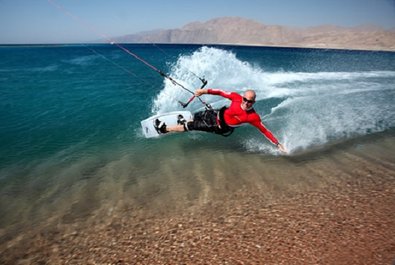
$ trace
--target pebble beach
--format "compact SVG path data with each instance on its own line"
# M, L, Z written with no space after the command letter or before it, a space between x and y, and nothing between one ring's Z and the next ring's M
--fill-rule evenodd
M69 223L55 218L7 239L2 233L0 264L393 264L395 257L395 140L391 135L377 140L338 146L312 154L266 160L266 169L274 175L264 176L249 171L249 177L240 182L238 186L219 186L215 184L202 188L197 198L187 202L179 201L176 207L168 207L164 204L150 202L135 204L120 200L116 206L105 205L88 216L76 219ZM251 154L255 159L255 167L262 161L259 155ZM276 178L284 179L284 183L272 180Z

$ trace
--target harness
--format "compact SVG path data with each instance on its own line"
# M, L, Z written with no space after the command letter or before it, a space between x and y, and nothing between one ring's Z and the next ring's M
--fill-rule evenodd
M219 130L214 132L225 137L227 137L231 135L233 133L234 129L235 128L231 127L227 124L226 123L224 119L224 113L227 108L226 105L219 110L217 110L217 122Z

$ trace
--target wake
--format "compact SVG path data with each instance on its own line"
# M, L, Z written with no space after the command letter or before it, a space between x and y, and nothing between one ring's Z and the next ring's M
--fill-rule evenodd
M194 90L200 87L200 82L190 71L206 78L209 82L208 87L241 93L248 89L254 89L257 94L257 102L256 109L263 119L264 123L291 152L308 149L313 146L322 146L334 141L387 130L395 125L395 110L392 102L395 97L395 89L393 85L395 77L395 71L335 72L266 72L260 67L237 59L235 54L229 51L215 48L202 47L190 55L181 55L171 69L170 75L185 86ZM187 101L190 95L181 91L169 81L165 80L163 90L157 95L152 108L152 113L162 113L182 109L176 100ZM258 133L247 139L243 140L245 148L249 151L276 153L276 149ZM229 102L221 97L204 95L204 100L215 108L225 105ZM203 108L201 103L195 99L187 108L193 112ZM266 113L262 112L266 104L276 102Z

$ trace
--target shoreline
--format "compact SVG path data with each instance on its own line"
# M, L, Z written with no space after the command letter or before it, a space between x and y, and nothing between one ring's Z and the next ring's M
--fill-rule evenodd
M283 45L251 43L151 43L139 42L135 43L123 42L116 42L117 44L126 45L153 45L151 44L160 45L185 45L208 46L227 46L248 47L271 48L298 49L313 49L322 50L345 51L350 51L373 52L395 52L395 47L391 48L383 47L349 47L341 46L343 47L325 46L321 46L309 45L305 46L297 45ZM63 47L81 45L114 45L109 42L81 42L79 43L41 43L23 44L19 43L1 44L0 42L0 48L5 47Z
M139 204L129 202L127 198L115 198L113 202L109 201L90 215L61 222L59 220L23 231L1 244L0 264L30 264L34 263L53 264L183 264L241 264L245 263L264 264L391 264L395 259L395 165L395 141L393 135L374 140L372 139L327 150L314 155L301 156L296 158L274 158L269 160L253 154L245 154L234 159L251 161L258 169L240 168L244 176L237 174L233 176L228 171L218 171L214 180L202 175L200 181L202 185L192 199L185 202L190 194L179 193L185 186L178 186L181 179L177 179L163 197L159 194L155 200L150 199ZM149 182L137 184L141 188L152 189ZM170 206L178 201L179 205ZM224 157L225 161L233 157ZM173 200L163 200L169 197Z

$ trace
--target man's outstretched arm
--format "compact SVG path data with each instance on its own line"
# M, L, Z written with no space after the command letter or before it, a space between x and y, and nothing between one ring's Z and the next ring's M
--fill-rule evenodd
M232 92L228 92L220 89L216 89L208 88L206 89L197 89L195 92L195 96L199 97L200 96L204 94L218 95L221 96L225 98L232 99Z
M266 128L260 120L251 124L253 125L259 129L265 137L269 139L273 144L277 146L278 150L284 153L288 153L286 149L277 139L272 133L271 131Z

